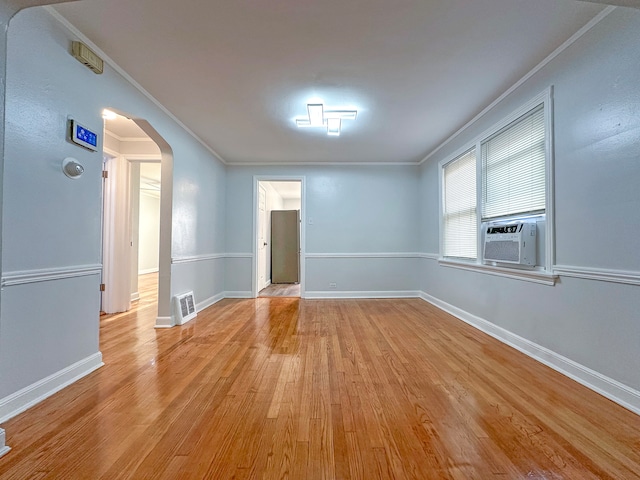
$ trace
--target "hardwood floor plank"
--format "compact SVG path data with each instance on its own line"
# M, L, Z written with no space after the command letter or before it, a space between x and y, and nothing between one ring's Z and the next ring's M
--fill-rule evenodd
M131 312L100 317L100 346L106 366L4 424L12 451L0 460L0 479L222 479L233 478L278 479L357 479L390 478L443 479L640 479L640 417L420 300L305 300L281 297L220 301L184 326L162 331L154 329L153 276L142 288L152 299L142 298Z

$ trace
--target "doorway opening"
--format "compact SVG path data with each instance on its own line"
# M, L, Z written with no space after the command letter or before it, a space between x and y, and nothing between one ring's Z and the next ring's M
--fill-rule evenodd
M304 188L304 178L276 178L256 177L255 227L254 284L253 290L254 296L267 297L285 296L290 297L302 297L304 292L304 224L303 220Z
M131 119L110 110L105 112L104 145L103 228L103 288L101 302L101 311L108 314L129 311L132 307L137 309L150 308L157 312L156 325L166 323L162 320L170 316L170 298L170 249L172 156L170 148L151 126L145 120Z

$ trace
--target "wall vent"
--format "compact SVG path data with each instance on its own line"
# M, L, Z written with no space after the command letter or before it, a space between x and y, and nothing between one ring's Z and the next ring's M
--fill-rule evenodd
M178 325L182 325L189 321L197 316L195 301L193 292L188 292L183 294L175 296L174 299L176 314L176 321Z
M72 55L79 61L97 74L102 74L104 70L104 64L103 60L83 43L78 41L72 41Z

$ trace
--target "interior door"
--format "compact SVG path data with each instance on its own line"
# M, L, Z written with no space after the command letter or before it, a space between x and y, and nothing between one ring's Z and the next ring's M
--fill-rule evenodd
M271 211L271 267L272 283L299 283L299 264L300 250L299 233L300 229L299 214L298 210Z
M259 223L258 234L258 292L267 286L267 276L266 272L267 268L267 232L266 203L266 189L261 185L259 185L258 214Z

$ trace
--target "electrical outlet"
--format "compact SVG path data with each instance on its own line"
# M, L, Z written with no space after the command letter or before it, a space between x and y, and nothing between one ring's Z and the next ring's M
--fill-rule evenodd
M336 288L337 286L338 285L334 282L330 282L329 284L329 288Z

